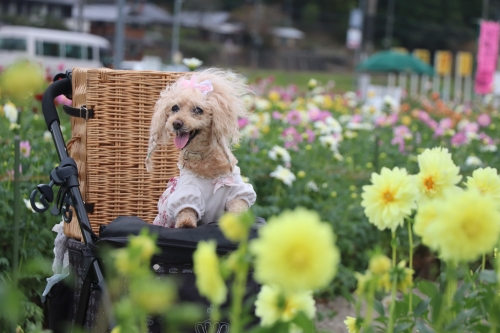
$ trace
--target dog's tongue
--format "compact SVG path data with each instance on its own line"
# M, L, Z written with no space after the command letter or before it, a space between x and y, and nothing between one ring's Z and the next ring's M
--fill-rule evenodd
M176 136L174 140L174 143L177 148L180 149L184 148L187 143L189 139L189 133L181 133Z

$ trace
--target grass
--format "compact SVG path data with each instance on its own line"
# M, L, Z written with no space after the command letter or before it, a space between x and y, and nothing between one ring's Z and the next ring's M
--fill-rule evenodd
M340 73L326 72L298 71L268 70L263 69L237 68L238 72L248 77L250 84L260 78L275 77L274 85L282 86L286 86L290 84L296 84L301 91L306 90L308 82L312 78L316 79L321 84L326 84L330 81L335 82L335 90L340 92L351 91L354 89L355 77L355 73L349 72L338 72Z
M307 90L307 85L310 79L313 78L317 80L320 84L324 85L331 81L335 82L334 91L341 93L343 92L355 90L356 72L349 71L337 72L325 72L303 71L294 71L272 70L262 69L238 68L237 71L242 74L248 77L250 83L252 83L259 79L270 77L274 77L275 80L273 85L282 86L286 86L290 84L296 84L301 92ZM372 84L386 84L386 75L372 75Z

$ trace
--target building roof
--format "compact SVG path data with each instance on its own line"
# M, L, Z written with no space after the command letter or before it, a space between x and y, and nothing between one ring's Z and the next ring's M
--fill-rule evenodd
M180 18L181 26L188 27L197 28L201 27L204 28L208 28L224 24L229 18L230 14L227 12L218 11L214 12L188 11L181 11Z
M37 2L49 4L58 4L71 6L75 5L75 1L73 0L28 0L32 2Z
M207 27L207 30L217 33L222 34L234 34L243 31L244 26L240 23L234 23L226 22L228 23L223 23L219 25L215 25Z
M129 5L125 5L124 9L125 19L125 23L136 23L143 24L158 23L167 24L172 22L172 15L165 10L151 3L143 3L135 6ZM88 21L111 22L116 22L118 17L118 7L114 4L91 4L83 6L83 19ZM79 10L78 6L74 6L72 12L72 18L79 18Z
M276 27L272 29L272 34L278 37L294 39L300 39L304 38L305 34L301 31L297 29L290 27Z

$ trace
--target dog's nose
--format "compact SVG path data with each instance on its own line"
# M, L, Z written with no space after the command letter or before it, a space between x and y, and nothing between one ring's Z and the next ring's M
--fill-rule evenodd
M176 129L177 130L182 128L183 124L184 123L180 120L178 119L174 121L173 120L173 125L174 129Z

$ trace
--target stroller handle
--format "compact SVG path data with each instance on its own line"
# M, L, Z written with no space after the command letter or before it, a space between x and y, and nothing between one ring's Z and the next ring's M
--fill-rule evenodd
M54 98L62 94L67 95L71 95L72 89L71 78L64 78L51 83L43 95L42 102L42 108L47 127L50 132L53 121L57 121L59 124L59 118L56 107L54 103Z

